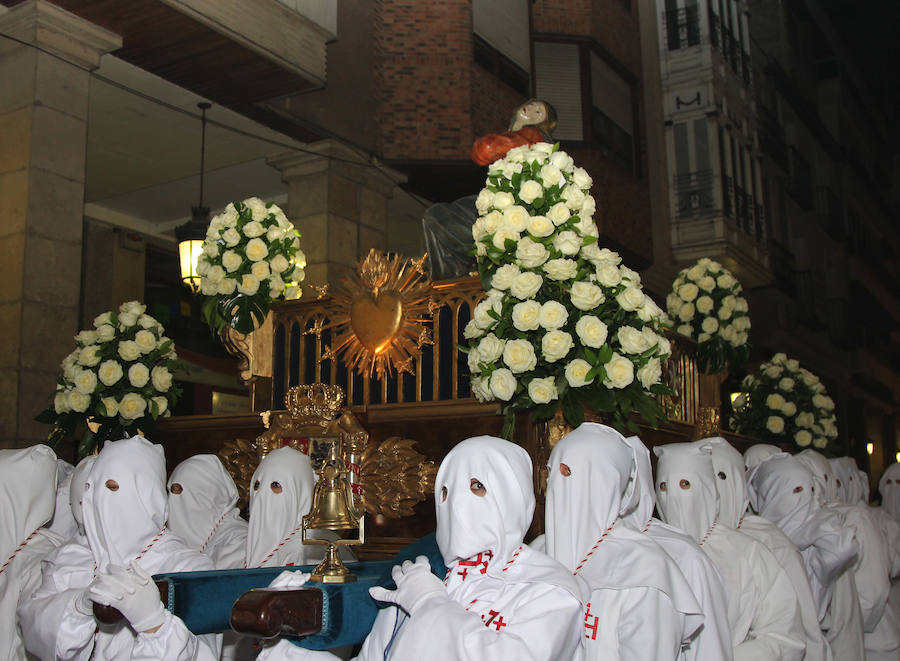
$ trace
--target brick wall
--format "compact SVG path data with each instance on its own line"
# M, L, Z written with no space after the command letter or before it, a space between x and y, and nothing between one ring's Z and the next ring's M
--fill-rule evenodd
M490 133L496 133L506 131L514 110L523 103L526 99L503 82L496 76L479 65L473 62L472 67L472 92L471 105L473 134L475 138Z

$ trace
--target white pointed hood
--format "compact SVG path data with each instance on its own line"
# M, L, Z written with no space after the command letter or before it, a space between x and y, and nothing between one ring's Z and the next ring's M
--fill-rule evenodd
M57 465L57 483L56 502L53 516L46 526L49 530L57 534L63 539L67 539L77 532L78 527L71 511L69 495L72 473L74 469L73 465L59 458Z
M632 510L623 516L624 520L636 530L643 530L651 520L656 504L651 457L648 449L638 436L631 436L624 439L627 444L631 447L634 455L635 463L634 487L635 491L634 498L635 505Z
M656 493L657 505L661 518L666 522L688 533L695 541L700 542L717 521L718 509L718 498L709 445L699 446L693 443L677 443L654 447L658 460L656 482Z
M301 529L302 519L310 510L316 478L308 456L290 447L283 447L269 453L260 463L252 478L250 487L249 524L247 540L247 567L278 566L291 555L303 556ZM281 492L277 494L273 487L281 486ZM291 540L285 541L289 535ZM275 550L284 542L280 549Z
M847 504L853 504L857 502L856 497L855 482L858 481L857 473L857 469L855 461L848 457L837 457L829 460L834 472L837 489L837 501Z
M744 464L747 471L751 470L760 464L764 460L773 454L777 454L783 452L779 447L768 444L756 444L747 449L744 453Z
M878 491L881 495L882 503L882 507L896 520L900 523L900 463L896 463L889 466L882 475L879 481Z
M584 423L560 440L553 449L549 458L545 522L547 553L572 571L578 566L588 551L609 526L620 516L633 510L635 505L635 481L636 465L635 452L622 435L611 428L595 423ZM561 470L570 472L567 477Z
M743 457L734 447L723 438L719 437L713 437L696 442L698 446L708 445L711 450L711 456L714 472L716 477L715 481L719 502L718 511L720 524L737 530L750 502L746 480Z
M814 484L812 473L797 459L785 453L780 453L770 457L751 471L749 483L751 503L755 511L776 525L797 544L803 528L819 507L813 490Z
M167 504L165 482L165 460L163 448L138 435L132 438L106 442L89 472L82 500L85 532L98 569L103 572L109 565L124 566L141 554L163 528L167 517Z
M80 461L74 469L71 476L69 494L69 506L74 520L77 526L78 534L84 535L83 499L87 477L96 459L96 455L88 455Z
M234 509L238 499L238 492L233 480L218 458L210 453L191 457L178 465L173 471L168 481L168 492L169 512L168 525L172 532L183 539L190 547L202 550L213 534L214 530L226 515ZM180 485L179 493L174 493L172 488L174 484Z
M0 532L0 566L4 563L22 542L51 518L54 510L56 493L57 459L53 451L46 445L37 445L29 448L17 450L0 450Z
M836 502L838 498L837 482L831 462L823 455L817 451L808 448L795 455L810 471L813 476L817 501L822 505Z

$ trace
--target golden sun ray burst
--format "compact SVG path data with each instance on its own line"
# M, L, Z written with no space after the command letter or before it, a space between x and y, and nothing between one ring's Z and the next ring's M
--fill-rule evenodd
M430 315L432 285L425 275L423 265L427 255L414 260L378 252L373 249L359 265L357 272L344 278L330 293L340 311L326 327L332 329L333 342L323 353L324 359L338 357L351 369L364 376L376 374L380 378L392 371L412 373L412 367L423 346L432 342L430 329L424 326L432 322Z

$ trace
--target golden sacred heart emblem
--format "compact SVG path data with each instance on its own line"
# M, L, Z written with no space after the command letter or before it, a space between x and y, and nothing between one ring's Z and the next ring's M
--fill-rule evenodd
M359 342L368 350L376 354L383 350L396 335L401 325L403 308L402 301L397 295L391 292L380 292L376 295L367 292L358 295L353 298L350 308L350 325Z

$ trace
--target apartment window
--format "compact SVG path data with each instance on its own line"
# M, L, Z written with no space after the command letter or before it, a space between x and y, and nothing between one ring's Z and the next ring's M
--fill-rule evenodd
M630 84L607 63L595 53L591 53L590 63L591 71L591 98L592 106L591 129L593 142L609 156L630 170L634 171L634 146L633 142L634 128L633 90Z
M703 118L688 122L677 123L673 125L673 137L676 169L673 183L676 196L678 218L693 218L715 214L714 175L710 163L707 120Z
M669 51L673 51L693 46L700 45L700 21L699 10L696 0L689 0L680 8L677 0L666 0L664 17L665 23L666 46Z
M474 55L475 61L525 97L530 91L531 51L529 0L472 0L472 13L474 38Z
M551 103L557 111L558 125L553 138L560 140L583 141L585 136L584 126L581 67L580 58L581 45L577 43L539 42L534 42L535 77L536 96Z

